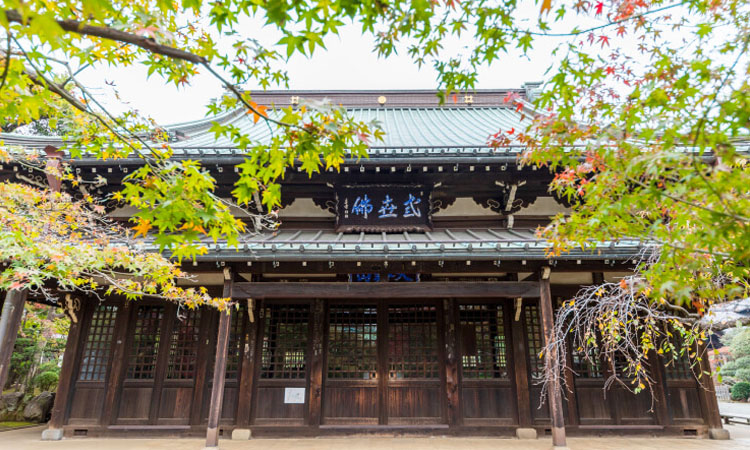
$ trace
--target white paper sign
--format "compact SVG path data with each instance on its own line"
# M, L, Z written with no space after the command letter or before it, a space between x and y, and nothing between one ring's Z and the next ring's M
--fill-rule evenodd
M285 388L284 403L287 404L305 404L305 388Z

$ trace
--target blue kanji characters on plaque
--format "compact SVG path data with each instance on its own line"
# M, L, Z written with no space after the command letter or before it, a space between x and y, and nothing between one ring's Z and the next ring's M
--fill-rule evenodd
M417 205L421 202L421 198L415 198L410 192L408 199L404 202L405 210L403 217L421 217L421 211Z
M378 218L388 218L393 217L393 218L397 217L396 211L397 207L393 203L393 201L389 195L386 195L383 201L380 209L378 210L379 214Z
M368 196L366 194L361 197L357 197L353 206L351 212L356 215L362 215L366 220L373 209L373 206Z
M403 208L401 211L399 205L403 198L402 194L398 200L394 200L394 196L389 193L381 197L376 191L374 194L374 200L367 194L363 193L356 197L350 211L352 215L361 217L366 220L374 210L374 205L382 198L376 217L378 219L393 219L401 217L406 218L422 218L422 212L419 206L422 200L421 198L416 196L412 193L408 193L407 201L403 201ZM348 198L345 204L345 209L348 209ZM350 212L346 211L347 215Z

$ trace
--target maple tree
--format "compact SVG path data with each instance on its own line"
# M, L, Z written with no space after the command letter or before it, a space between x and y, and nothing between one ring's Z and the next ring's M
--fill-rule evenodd
M77 293L101 299L106 295L116 294L132 299L148 296L178 303L183 307L191 309L204 305L223 310L227 307L229 299L211 297L205 288L183 288L178 286L179 281L192 279L174 263L160 253L144 251L143 243L135 239L132 232L105 217L103 208L90 197L77 201L65 192L52 192L21 183L5 182L0 184L0 261L6 262L0 274L0 290L26 289L32 296L59 303L74 318ZM56 167L40 167L35 158L24 160L4 152L0 152L0 163L14 162L61 177L68 172Z
M297 162L309 173L338 166L346 156L363 157L369 144L382 136L376 125L356 122L336 106L312 104L270 112L258 106L241 86L253 81L263 86L285 84L284 57L313 54L348 21L355 21L375 39L375 51L385 58L402 49L418 64L431 64L437 73L441 97L474 87L480 66L501 62L511 48L529 53L540 39L559 41L529 129L500 131L489 139L490 146L523 145L523 163L546 166L557 173L552 189L572 203L572 213L558 217L541 233L553 243L551 257L568 249L626 237L644 240L644 253L633 276L586 291L564 305L557 322L558 339L553 345L564 346L566 333L577 330L575 350L589 356L595 351L612 363L615 351L627 355L627 375L637 390L651 384L644 359L654 350L674 359L704 343L707 335L698 320L711 304L746 295L750 254L750 205L746 142L750 104L747 48L750 40L748 3L738 0L600 0L489 1L485 0L325 0L309 1L263 0L181 1L151 0L31 2L4 0L0 19L6 34L0 89L0 121L16 123L58 116L65 102L70 124L65 149L75 158L84 153L109 160L134 154L144 159L144 166L129 177L118 199L138 208L136 231L153 235L158 243L180 257L191 257L204 250L198 241L202 234L235 242L246 225L229 212L234 203L261 215L280 203L280 176ZM246 152L232 202L214 195L214 181L197 161L172 161L169 142L144 141L140 136L159 127L133 110L117 116L109 113L76 77L78 70L107 63L125 67L139 63L177 85L185 85L200 71L209 72L228 93L207 106L213 115L240 108L274 129L271 143L252 142L240 129L217 123L212 130ZM283 34L276 47L265 48L243 29L244 18L260 17ZM458 37L464 45L458 52L447 51L443 43ZM556 377L567 369L562 359L547 371ZM505 101L520 110L525 101L510 95ZM578 315L582 304L595 314L585 320Z

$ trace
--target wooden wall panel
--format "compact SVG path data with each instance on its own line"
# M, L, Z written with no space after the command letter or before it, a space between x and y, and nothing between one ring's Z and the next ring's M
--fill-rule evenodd
M192 401L193 389L185 387L163 387L159 409L159 419L184 419L186 424L190 416L191 406Z
M623 388L615 389L615 402L619 411L620 424L625 425L647 425L656 424L656 419L654 413L650 411L652 408L652 398L650 392L644 391L637 395Z
M605 400L602 389L603 385L603 381L585 383L577 379L576 390L579 418L581 425L615 424L609 407L609 403Z
M668 401L669 407L672 412L675 421L685 421L695 423L695 422L702 423L703 421L697 389L694 385L689 387L675 386L668 382Z
M122 397L119 405L118 422L132 422L133 420L140 421L148 421L149 417L151 401L152 400L153 388L149 387L126 387L122 388Z
M80 382L76 385L75 394L72 399L69 415L68 423L71 424L97 423L101 417L105 394L103 383L97 383L98 386L88 387L84 384Z
M368 386L336 387L329 386L324 389L322 409L323 409L323 423L327 424L342 423L377 423L378 419L378 390L376 386L366 387Z
M478 386L474 387L463 387L461 395L464 423L468 425L475 424L476 420L472 421L474 419L490 419L480 421L484 424L509 425L517 423L517 415L514 408L515 402L514 398L515 394L514 390L510 387L490 386Z
M549 423L550 419L548 400L541 406L541 394L542 390L540 386L533 384L537 381L532 381L529 388L531 405L531 410L532 418L535 423Z
M233 423L236 416L238 405L238 399L239 389L235 382L233 386L225 386L222 407L221 418L223 423Z
M404 423L413 424L441 423L442 414L441 413L441 394L445 390L441 390L439 384L433 387L388 387L388 425Z
M307 407L307 401L303 404L288 404L284 403L285 387L259 387L256 394L257 398L255 416L256 424L260 424L265 419L281 419L299 421L299 425L303 424Z

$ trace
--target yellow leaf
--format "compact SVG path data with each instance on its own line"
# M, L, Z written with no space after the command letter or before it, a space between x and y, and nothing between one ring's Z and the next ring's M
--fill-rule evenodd
M149 220L140 220L138 224L134 228L135 232L136 230L135 237L136 237L140 235L146 236L148 232L152 227L152 226Z

